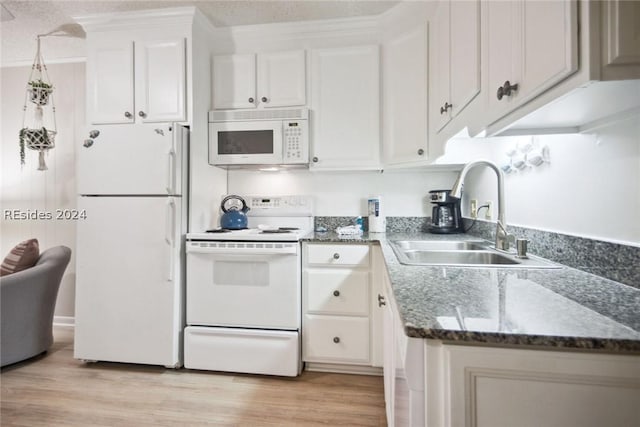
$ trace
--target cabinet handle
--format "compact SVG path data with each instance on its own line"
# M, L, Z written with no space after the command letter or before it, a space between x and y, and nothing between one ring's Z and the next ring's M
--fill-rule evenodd
M505 96L511 96L512 92L513 92L518 90L518 85L517 83L512 85L507 79L503 85L498 88L497 93L497 99L500 100Z
M378 303L379 307L385 306L386 304L386 302L385 297L379 294L378 295Z
M422 156L424 153L424 149L419 149L417 152L418 155Z
M267 97L263 97L262 96L261 101L266 103L268 100L268 98Z
M139 111L138 114L140 117L144 118L148 115L143 111Z
M124 114L125 117L129 119L132 118L132 114L128 111L127 110Z
M333 256L333 258L337 260L338 259L340 258L340 254L338 253L334 253Z
M313 157L312 160L315 164L316 163L319 161L318 157Z
M254 102L254 98L250 97L249 99L248 97L248 102L253 104Z
M340 342L340 338L338 337L334 337L333 340L333 342L337 344L338 343Z
M333 293L334 296L337 297L341 294L340 293L338 290L335 290Z
M447 112L452 106L452 104L450 104L447 102L445 102L444 106L440 108L440 113L441 115Z

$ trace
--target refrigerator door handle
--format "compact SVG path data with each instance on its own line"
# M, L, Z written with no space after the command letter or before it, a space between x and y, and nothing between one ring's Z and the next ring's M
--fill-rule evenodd
M168 183L166 188L167 194L174 194L175 184L175 177L176 173L175 168L175 152L173 148L167 153L168 159L168 169L167 173Z
M169 253L168 261L169 265L168 272L167 281L172 282L174 274L174 253L175 241L175 228L176 224L175 217L175 202L173 198L169 198L167 203L166 222L166 228L165 241L168 245Z

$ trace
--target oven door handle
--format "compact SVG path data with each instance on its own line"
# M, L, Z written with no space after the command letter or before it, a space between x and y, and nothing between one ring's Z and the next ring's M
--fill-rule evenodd
M296 255L298 252L298 246L289 246L277 248L249 248L243 247L239 248L195 246L188 244L186 250L187 253L200 254L214 254L237 255Z

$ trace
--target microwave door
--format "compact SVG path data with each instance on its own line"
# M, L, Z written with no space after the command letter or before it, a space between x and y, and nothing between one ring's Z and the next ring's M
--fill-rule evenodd
M252 121L250 122L228 122L210 123L210 163L216 165L245 165L282 164L282 121Z

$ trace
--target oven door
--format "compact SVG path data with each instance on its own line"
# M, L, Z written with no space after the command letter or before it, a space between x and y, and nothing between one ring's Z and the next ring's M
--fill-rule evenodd
M186 300L187 324L194 326L224 326L267 329L298 330L300 326L301 286L299 242L210 242L196 241L187 243L187 271Z
M260 120L258 121L222 122L209 123L209 163L213 165L242 165L281 164L283 160L282 155L283 150L282 121L266 121Z

